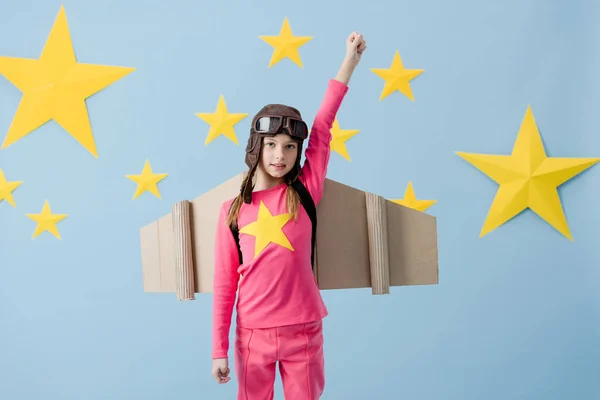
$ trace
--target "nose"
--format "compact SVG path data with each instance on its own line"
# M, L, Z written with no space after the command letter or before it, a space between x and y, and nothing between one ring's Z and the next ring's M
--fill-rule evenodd
M279 148L277 148L275 155L276 159L281 160L283 160L283 151Z

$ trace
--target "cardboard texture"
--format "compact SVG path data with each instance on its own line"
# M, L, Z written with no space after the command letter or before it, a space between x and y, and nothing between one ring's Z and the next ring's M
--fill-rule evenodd
M371 287L373 294L389 294L389 286L426 285L438 283L438 260L436 219L432 216L387 200L380 196L359 190L326 178L323 197L317 208L318 223L315 256L315 274L320 290L363 288ZM224 201L238 195L244 172L191 201L183 200L173 205L172 212L141 228L140 233L143 281L144 292L163 292L176 293L179 300L193 300L196 293L212 293L214 239L220 206Z

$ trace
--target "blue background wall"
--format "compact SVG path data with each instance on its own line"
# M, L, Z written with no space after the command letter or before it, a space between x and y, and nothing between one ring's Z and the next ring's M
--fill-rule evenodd
M78 62L136 67L136 71L88 100L88 108L100 157L95 159L53 121L0 152L0 165L9 180L25 181L13 194L18 208L0 202L0 399L234 399L237 381L219 387L210 375L211 296L202 295L192 302L178 303L174 294L143 293L138 228L169 212L174 202L195 197L244 169L243 154L250 117L236 126L240 147L222 137L204 147L208 126L193 113L213 112L222 93L231 112L255 113L265 102L293 103L312 121L329 79L335 75L344 54L344 40L353 29L364 33L369 48L350 83L351 88L338 116L343 129L361 129L347 144L352 163L333 153L328 177L391 198L401 198L410 179L419 198L439 200L426 212L438 217L440 280L439 286L393 288L390 296L372 296L369 290L323 292L330 314L325 323L327 383L324 399L588 399L600 397L593 370L598 368L600 321L598 224L600 220L600 170L595 166L559 189L574 241L569 241L530 211L480 239L479 233L498 186L455 154L455 150L509 155L528 104L532 106L549 156L588 157L600 156L600 91L599 6L593 2L479 1L382 2L261 1L251 8L249 2L133 1L64 1ZM0 3L0 55L38 58L61 4L57 1L5 2ZM397 49L407 68L422 68L426 71L411 83L416 102L396 93L379 103L383 81L368 68L388 68ZM286 60L266 69L273 50L258 35L277 35L286 15L295 34L315 37L300 49L304 70ZM47 198L54 212L70 214L59 226L62 242L46 233L31 241L35 225L24 213L38 213ZM132 202L135 185L123 175L140 173L147 158L156 173L170 173L159 185L162 201L147 193ZM0 137L5 137L22 94L4 78L0 78ZM283 399L278 377L276 398Z

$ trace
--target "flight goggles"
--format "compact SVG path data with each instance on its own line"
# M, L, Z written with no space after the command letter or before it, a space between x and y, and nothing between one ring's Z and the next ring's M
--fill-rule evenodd
M270 134L274 135L278 133L282 130L286 130L290 136L303 140L307 138L308 134L308 128L306 124L303 120L294 117L277 115L263 115L255 121L253 128L254 132L259 134L268 135Z

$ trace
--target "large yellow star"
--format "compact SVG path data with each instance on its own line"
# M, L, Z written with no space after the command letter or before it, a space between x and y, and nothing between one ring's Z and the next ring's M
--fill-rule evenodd
M331 150L338 153L347 160L351 161L345 142L357 134L360 130L342 130L339 125L337 118L335 118L332 127L330 131L332 135L332 139L330 145Z
M37 223L32 239L37 237L40 234L47 231L54 235L57 239L61 240L61 237L58 231L56 224L64 219L69 215L65 214L53 214L50 209L49 202L46 200L43 207L41 214L26 214L27 218L28 217Z
M238 146L238 141L235 133L234 126L249 114L243 113L229 113L223 96L222 94L219 98L215 113L196 113L195 115L210 125L209 132L205 141L205 145L207 145L217 137L222 134Z
M142 173L138 175L126 175L127 178L137 183L137 188L135 193L132 200L134 200L144 192L148 191L155 195L159 200L161 197L157 184L169 175L165 173L155 174L152 171L150 164L146 159Z
M262 250L270 243L274 243L280 245L293 251L292 246L288 239L282 231L283 226L290 220L290 214L288 213L273 216L264 203L261 201L259 208L257 220L241 228L239 232L250 235L255 236L255 257L259 255Z
M436 200L417 200L413 187L412 183L413 182L409 181L403 199L395 199L390 201L398 204L423 212L437 202Z
M279 36L258 36L263 40L270 45L274 47L274 49L268 68L270 68L277 63L286 57L288 58L301 68L303 68L303 64L300 57L298 48L312 39L312 37L306 36L294 36L293 34L287 17L286 16L280 31Z
M503 224L528 208L572 241L572 237L564 214L558 192L557 187L584 171L598 162L600 158L565 158L547 157L531 108L528 106L523 120L511 155L498 155L476 154L458 152L456 153L500 185L496 194L481 232L481 237Z
M89 97L133 71L133 68L78 63L76 60L64 8L62 5L39 59L0 57L0 73L22 92L22 97L6 137L2 145L3 149L21 139L53 119L97 159L98 155L90 123L85 100Z
M14 207L16 207L12 194L13 191L22 184L23 181L13 181L9 182L5 177L4 173L2 169L0 169L0 202L5 200Z
M414 97L410 85L410 81L420 75L425 70L421 69L405 69L402 61L400 57L399 51L396 51L390 69L372 68L370 70L380 77L385 80L385 84L380 96L379 100L382 100L397 90L407 96L412 101L414 101Z

